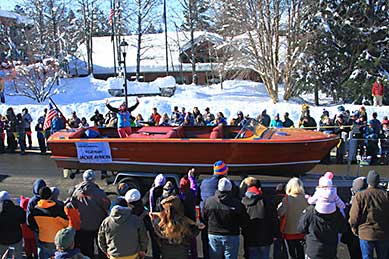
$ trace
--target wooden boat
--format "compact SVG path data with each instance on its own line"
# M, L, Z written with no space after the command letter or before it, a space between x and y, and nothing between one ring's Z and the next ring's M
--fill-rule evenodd
M56 161L58 168L73 169L89 169L115 171L179 173L184 174L189 168L194 167L200 173L212 173L212 166L215 161L222 160L228 164L230 174L268 174L289 176L302 174L310 170L340 141L336 136L308 130L285 128L277 129L265 127L252 120L242 127L225 126L207 127L149 127L133 128L133 134L128 138L119 138L114 128L93 128L100 133L98 138L84 138L86 129L66 130L55 133L50 137L48 144L52 152L52 158Z

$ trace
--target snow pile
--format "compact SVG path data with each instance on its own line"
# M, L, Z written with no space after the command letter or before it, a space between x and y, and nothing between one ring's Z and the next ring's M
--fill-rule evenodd
M160 88L175 87L176 85L175 77L169 76L167 77L159 78L152 82L143 82L127 81L127 91L129 95L135 95L160 94ZM124 82L124 78L117 77L112 77L107 79L107 88L110 89L119 89L119 90L123 89Z

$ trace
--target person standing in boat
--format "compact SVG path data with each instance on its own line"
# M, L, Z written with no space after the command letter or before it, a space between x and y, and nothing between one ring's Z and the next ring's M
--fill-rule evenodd
M110 104L109 100L107 98L106 103L106 107L111 111L117 113L118 117L118 133L120 137L121 138L125 138L129 136L132 132L131 127L131 112L136 109L139 104L139 100L137 98L136 100L136 104L128 108L124 102L119 108L112 107Z

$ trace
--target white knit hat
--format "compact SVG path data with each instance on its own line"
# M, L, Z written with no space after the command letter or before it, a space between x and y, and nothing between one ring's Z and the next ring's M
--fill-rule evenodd
M232 185L229 179L225 177L221 178L218 182L218 190L222 192L225 191L231 191L232 187Z
M1 191L0 194L0 202L3 202L5 200L10 200L11 198L8 192L6 191Z
M137 201L141 199L141 195L139 191L140 190L134 189L132 189L126 192L125 197L124 197L128 204L132 202L133 202Z
M88 182L92 182L95 181L96 177L94 170L90 169L86 170L83 174L83 180Z

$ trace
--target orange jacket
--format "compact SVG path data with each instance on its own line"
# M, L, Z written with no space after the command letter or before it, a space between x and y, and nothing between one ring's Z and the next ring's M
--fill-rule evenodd
M64 207L50 200L40 200L37 205L32 211L28 219L31 225L36 225L38 229L39 237L39 241L50 243L54 243L54 239L57 232L62 229L68 227L68 219L64 211Z

